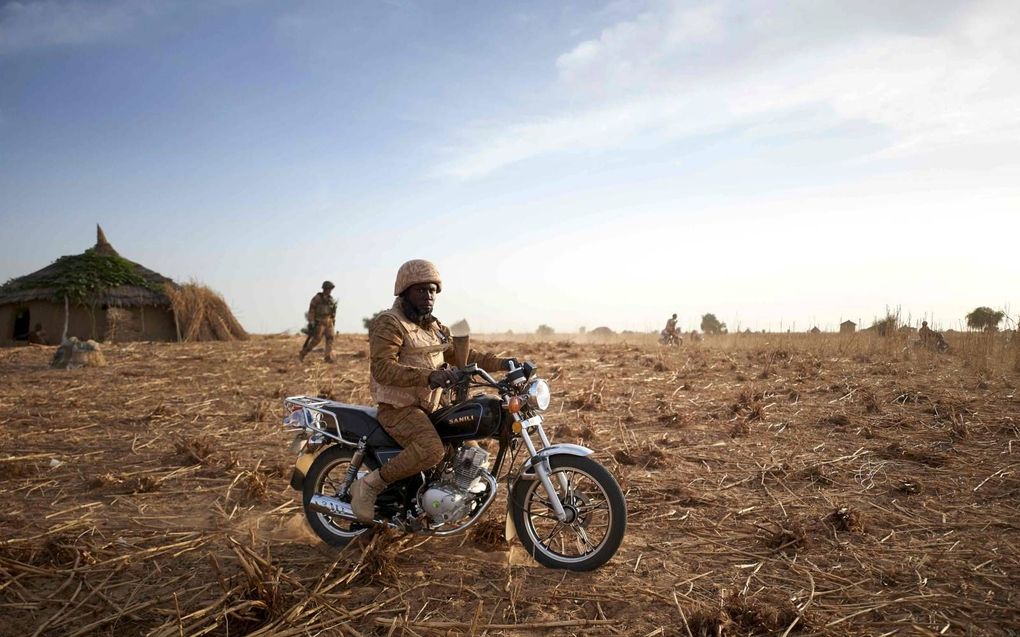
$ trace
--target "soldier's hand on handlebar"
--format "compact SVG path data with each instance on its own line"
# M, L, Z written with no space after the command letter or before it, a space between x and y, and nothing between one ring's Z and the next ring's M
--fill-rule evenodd
M461 376L456 370L452 369L439 369L431 372L428 378L430 388L434 389L441 388L449 388L455 386L459 381Z

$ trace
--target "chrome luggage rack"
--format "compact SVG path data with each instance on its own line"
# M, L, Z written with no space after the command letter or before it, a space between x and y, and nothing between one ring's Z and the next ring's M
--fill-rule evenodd
M327 405L343 405L334 401L313 396L300 395L284 398L284 404L300 407L303 415L300 422L291 421L292 417L299 410L293 410L285 416L284 425L309 430L350 446L357 446L358 441L345 438L334 413L323 409ZM327 429L331 421L334 434ZM324 427L323 422L324 418L328 418Z

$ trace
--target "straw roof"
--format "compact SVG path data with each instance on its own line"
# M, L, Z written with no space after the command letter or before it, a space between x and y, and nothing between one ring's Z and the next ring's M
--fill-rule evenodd
M63 256L43 269L9 281L0 287L0 305L40 300L62 301L65 293L73 302L124 307L145 306L170 306L170 300L164 290L166 285L177 286L171 279L119 255L106 238L101 228L97 224L97 241L95 246L78 255Z

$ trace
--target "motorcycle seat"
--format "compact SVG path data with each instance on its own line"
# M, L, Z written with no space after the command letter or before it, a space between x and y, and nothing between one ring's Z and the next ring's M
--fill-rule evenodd
M370 407L340 403L333 403L321 408L325 411L332 413L336 418L340 428L344 432L359 441L363 436L367 436L367 444L372 447L383 448L400 448L401 446L386 433L376 418L378 410Z

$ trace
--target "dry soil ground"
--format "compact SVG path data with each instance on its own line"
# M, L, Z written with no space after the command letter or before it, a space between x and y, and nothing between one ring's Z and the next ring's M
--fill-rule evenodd
M486 347L534 360L553 386L554 398L547 421L555 440L586 444L616 474L627 495L630 522L622 549L606 567L587 575L553 571L523 562L501 542L502 512L472 535L438 540L385 534L337 553L311 536L287 481L289 436L279 426L282 396L310 392L350 402L367 402L366 338L340 337L336 364L297 361L298 338L262 337L239 343L106 345L107 368L60 371L46 367L53 348L0 349L0 635L197 635L202 634L487 635L1019 634L1017 587L1020 582L1020 424L1015 367L979 372L955 355L937 357L889 342L772 337L695 344L668 351L649 343L577 344L488 342Z

